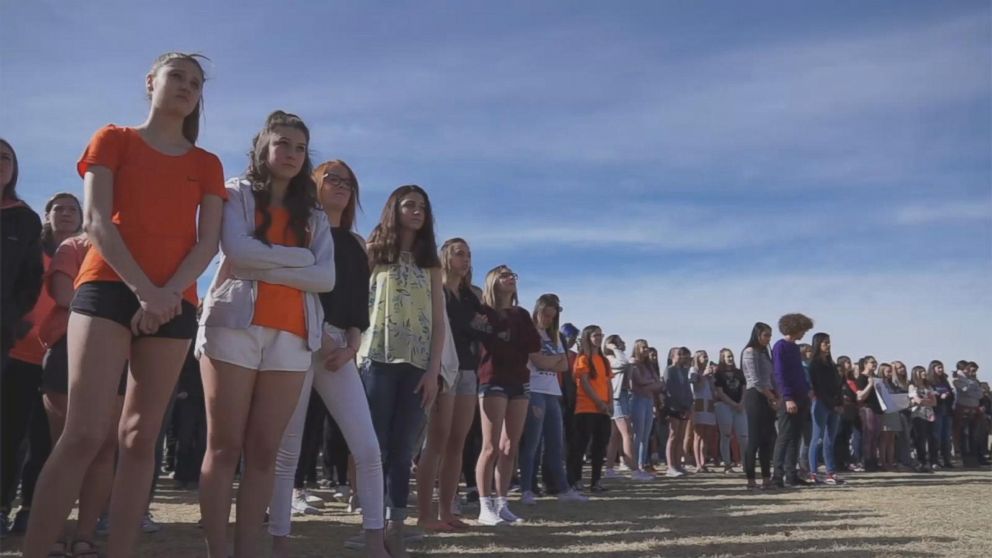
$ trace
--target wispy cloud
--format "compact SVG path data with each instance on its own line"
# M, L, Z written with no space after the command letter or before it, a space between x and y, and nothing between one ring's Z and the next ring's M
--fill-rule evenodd
M986 198L963 201L940 201L927 204L918 204L908 205L898 208L895 212L895 222L904 225L919 225L937 223L948 224L975 221L983 222L992 225L992 190Z

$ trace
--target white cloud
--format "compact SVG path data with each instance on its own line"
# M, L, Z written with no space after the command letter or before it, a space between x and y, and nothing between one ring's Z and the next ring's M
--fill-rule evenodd
M992 198L987 197L983 199L939 201L928 204L921 204L905 205L895 210L894 217L896 223L904 225L919 225L968 221L983 221L992 224Z

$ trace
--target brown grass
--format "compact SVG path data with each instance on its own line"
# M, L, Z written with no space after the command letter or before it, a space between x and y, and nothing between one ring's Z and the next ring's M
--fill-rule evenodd
M527 524L511 527L477 528L465 533L433 535L413 547L415 556L453 557L458 556L513 557L562 556L578 558L611 557L831 556L849 558L875 556L911 557L992 555L992 475L986 470L950 471L929 475L902 473L850 475L848 485L753 494L743 491L740 475L706 474L680 479L661 479L647 483L628 480L611 481L609 492L585 504L561 504L547 497L530 509L516 503L515 512L528 518ZM156 499L154 514L164 527L159 534L143 535L137 555L143 558L192 557L204 556L195 493L164 489ZM362 556L343 548L342 540L358 532L359 517L344 513L343 505L334 503L322 515L293 520L295 557ZM2 556L18 556L19 538L4 539ZM466 507L466 517L471 518L477 507Z

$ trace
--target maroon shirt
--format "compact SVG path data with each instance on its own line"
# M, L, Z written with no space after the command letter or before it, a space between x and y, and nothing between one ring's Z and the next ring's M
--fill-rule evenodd
M527 311L519 306L502 311L497 311L486 305L482 305L480 310L488 319L492 330L483 336L478 373L480 384L522 385L529 382L530 372L528 367L529 355L541 350L541 339Z

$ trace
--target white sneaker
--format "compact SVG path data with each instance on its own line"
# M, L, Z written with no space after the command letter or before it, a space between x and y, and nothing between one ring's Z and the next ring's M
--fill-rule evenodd
M524 491L520 499L520 502L525 505L536 505L536 497L534 493L530 491Z
M669 467L666 473L666 477L677 478L684 476L685 474L677 469Z
M625 463L621 463L617 468L618 471L622 472L626 472L631 470Z
M615 469L611 467L612 468L606 468L602 478L606 479L614 479L621 478L621 476Z
M492 497L479 497L480 508L478 522L483 525L492 526L502 525L506 523L496 511L496 503Z
M638 470L633 472L631 476L632 479L642 481L647 481L654 480L656 477L652 474L645 471Z
M497 499L498 512L499 517L508 523L512 524L517 523L522 523L526 520L515 515L509 508L506 498L501 497Z
M563 502L587 502L589 498L574 490L569 490L559 494L557 496L558 501Z
M325 503L323 499L313 494L307 489L302 489L301 492L307 504L319 509L319 508L323 508Z
M307 502L301 490L294 489L291 507L293 515L318 514L319 510L307 503Z

